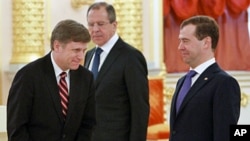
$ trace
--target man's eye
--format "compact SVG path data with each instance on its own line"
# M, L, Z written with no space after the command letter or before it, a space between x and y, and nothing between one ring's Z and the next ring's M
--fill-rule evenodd
M88 26L93 27L95 25L92 23L88 23Z
M99 26L103 26L105 24L101 23L96 24Z
M73 49L74 52L80 52L82 50L80 49Z
M183 44L184 43L188 42L188 40L182 40Z

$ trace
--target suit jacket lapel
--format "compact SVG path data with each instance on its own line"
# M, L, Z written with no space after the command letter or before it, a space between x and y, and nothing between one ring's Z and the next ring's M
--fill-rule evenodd
M95 48L94 48L90 50L89 53L86 54L86 58L85 62L84 67L89 68L90 63L93 56L95 52Z
M119 38L115 45L113 47L110 51L107 57L103 63L102 66L99 71L98 74L96 81L96 87L100 82L101 78L104 77L106 72L108 72L109 69L113 63L116 59L121 53L120 49L122 46L122 40Z
M78 95L80 92L81 94L81 88L77 88L79 87L83 87L84 86L79 86L79 82L78 84L75 83L79 80L77 80L78 76L75 72L75 71L70 70L69 75L70 73L70 84L69 99L68 111L66 119L66 122L69 118L70 120L71 115L75 112L74 109L75 104L74 104L77 99L79 98Z
M105 75L105 74L111 66L114 61L115 61L118 56L119 56L120 52L118 48L118 46L114 46L107 57L102 65L103 66L99 69L101 70L99 71L97 80L98 80Z
M212 65L205 70L199 77L190 89L183 101L180 107L179 112L180 114L184 106L192 99L192 97L199 93L197 91L201 88L207 83L214 78L214 73L220 70L217 64L218 63L216 63ZM178 88L178 92L179 90L181 88ZM184 81L184 80L185 79L181 80Z
M50 52L49 54L45 56L45 61L44 65L45 64L43 68L44 68L45 72L45 78L47 82L47 86L50 92L54 107L56 110L58 114L59 119L62 121L63 121L63 118L60 101L59 91L57 83L55 74L51 60L50 56Z
M121 53L120 49L122 46L123 42L121 38L120 37L113 47L109 53L109 54L102 65L102 66L99 71L98 74L98 75L95 82L96 86L99 84L102 77L106 75L105 74L109 69L112 64L120 54ZM95 48L92 49L87 53L85 58L86 58L84 65L87 68L89 68L90 63L93 56L95 52Z
M175 114L172 114L172 115L175 119L176 112L176 105L175 107L177 98L179 92L181 88L182 83L183 85L184 79L186 77L182 76L184 77L180 78L179 82L177 84L175 92L174 91L172 102L173 100L172 104L171 108L172 106L171 110L172 112L170 113L175 113Z

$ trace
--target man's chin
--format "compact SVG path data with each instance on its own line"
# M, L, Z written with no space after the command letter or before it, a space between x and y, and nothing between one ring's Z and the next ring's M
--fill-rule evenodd
M74 70L78 69L80 64L76 65L70 67L72 68L69 69Z

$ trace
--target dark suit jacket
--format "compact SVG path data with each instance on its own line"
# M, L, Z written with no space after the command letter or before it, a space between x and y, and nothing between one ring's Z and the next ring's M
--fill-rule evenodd
M204 71L193 85L186 96L179 110L179 114L176 114L176 98L179 91L184 80L184 76L177 82L177 86L172 101L170 117L170 141L229 141L229 130L231 124L237 124L239 118L240 112L240 89L238 84L236 80L220 69L216 62Z
M145 141L146 137L149 113L149 97L147 72L147 67L145 59L141 52L127 44L119 38L119 39L110 51L101 68L96 79L95 86L96 84L96 113L97 123L93 139L95 141ZM95 49L93 49L86 53L85 62L85 67L88 68Z
M11 86L7 103L7 129L9 141L84 141L90 141L90 139L95 121L94 85L92 73L81 66L76 70L70 70L70 88L68 112L66 120L64 122L61 108L59 92L54 70L49 53L48 55L27 65L18 71Z

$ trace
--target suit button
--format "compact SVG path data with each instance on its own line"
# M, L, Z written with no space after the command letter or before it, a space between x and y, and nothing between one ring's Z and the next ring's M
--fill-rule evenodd
M175 129L173 132L172 130L172 135L175 135L176 133Z
M66 134L63 134L62 137L63 139L66 138Z

